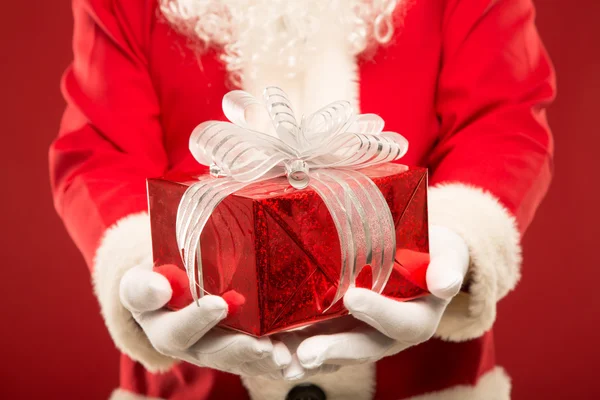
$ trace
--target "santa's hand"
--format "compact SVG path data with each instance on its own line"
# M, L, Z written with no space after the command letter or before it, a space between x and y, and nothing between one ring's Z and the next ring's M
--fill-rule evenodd
M264 375L274 378L281 378L283 369L291 362L291 354L283 343L273 342L268 338L258 339L245 334L228 331L214 327L227 316L228 306L223 298L216 296L203 296L197 303L193 303L177 311L171 311L164 308L171 298L172 290L168 280L162 275L140 266L130 269L123 277L120 284L120 295L122 304L130 311L147 336L154 348L162 354L200 366L248 376Z
M344 303L354 318L364 322L350 330L332 334L312 336L302 342L297 351L298 362L307 370L307 375L316 370L323 370L323 366L332 365L346 365L373 362L430 339L436 330L445 309L452 298L459 292L469 265L469 255L467 246L463 239L455 233L443 227L430 227L431 260L426 277L429 290L433 294L410 302L399 302L366 289L350 288L344 298Z

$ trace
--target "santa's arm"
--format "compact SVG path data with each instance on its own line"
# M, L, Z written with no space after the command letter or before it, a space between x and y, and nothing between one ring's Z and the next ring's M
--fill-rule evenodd
M448 0L443 23L443 45L436 104L440 122L440 139L431 153L430 223L450 228L462 236L469 246L471 262L468 289L458 295L449 306L437 331L439 337L450 340L464 340L479 336L490 329L495 319L497 302L515 287L520 276L521 251L520 240L547 190L551 179L552 141L545 114L545 108L553 98L555 89L553 70L534 25L534 8L531 0Z
M152 268L149 221L147 214L145 178L162 175L168 167L168 161L164 150L159 105L148 70L144 47L155 8L152 2L108 2L104 0L74 0L74 61L63 76L62 89L68 104L62 122L59 135L50 148L50 171L55 205L70 234L83 254L91 270L95 288L107 326L115 343L119 349L151 370L167 369L174 359L157 353L132 317L119 301L119 280L127 270L138 265Z

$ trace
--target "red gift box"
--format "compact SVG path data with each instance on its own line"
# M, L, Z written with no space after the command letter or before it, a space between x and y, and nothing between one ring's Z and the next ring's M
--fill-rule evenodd
M333 220L321 197L311 189L295 190L284 177L253 184L227 197L212 213L201 235L200 242L204 288L208 293L218 295L233 291L244 301L235 314L227 317L220 325L256 336L267 335L347 314L342 301L330 305L339 284L341 265L339 239ZM397 248L393 270L383 291L384 295L400 300L410 300L427 294L425 279L426 270L429 263L427 209L427 170L396 164L384 164L360 170L376 184L390 208L395 227ZM179 203L184 193L197 180L168 177L147 180L154 260L155 265L172 264L184 269L176 238L176 219ZM356 279L356 286L370 287L372 281L370 267L364 266Z

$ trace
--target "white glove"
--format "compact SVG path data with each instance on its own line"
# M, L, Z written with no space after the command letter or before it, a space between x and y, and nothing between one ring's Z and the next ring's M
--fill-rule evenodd
M430 250L431 258L426 277L427 285L432 295L407 302L399 302L366 289L357 288L349 289L344 298L344 304L353 317L363 322L354 321L354 328L348 329L348 318L333 320L325 324L321 331L328 333L309 337L300 344L292 364L285 375L289 379L297 379L304 378L316 372L326 372L336 366L375 362L380 359L397 353L431 338L435 332L446 307L460 289L469 266L469 254L467 246L462 238L447 228L432 226L430 230ZM305 370L300 374L296 359ZM318 330L318 324L313 328L309 328L307 332ZM328 334L333 331L340 333Z
M127 271L120 283L120 296L122 304L127 308L144 331L151 343L158 352L199 366L212 368L240 375L251 376L263 375L275 379L282 377L282 371L291 361L291 354L282 342L273 342L268 338L257 338L244 334L213 327L227 316L228 306L223 298L216 296L203 296L197 303L193 303L178 311L171 311L164 308L172 296L171 286L165 277L142 266L138 266Z

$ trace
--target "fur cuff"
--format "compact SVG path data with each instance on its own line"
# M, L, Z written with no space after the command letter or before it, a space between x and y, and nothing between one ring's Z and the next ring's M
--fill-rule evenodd
M457 183L437 186L429 189L429 224L444 226L454 231L462 237L469 247L471 262L468 275L470 279L469 293L460 292L449 305L436 332L436 336L449 341L462 341L478 337L491 328L496 318L496 303L515 287L520 277L521 252L520 243L520 235L514 218L510 213L493 195L478 188Z
M120 280L127 270L137 265L143 264L152 269L152 257L150 223L147 212L128 216L122 219L106 231L96 254L92 276L95 290L107 328L117 348L132 359L139 362L149 371L154 372L169 370L175 360L163 355L155 350L128 310L123 307L120 301L119 290Z

